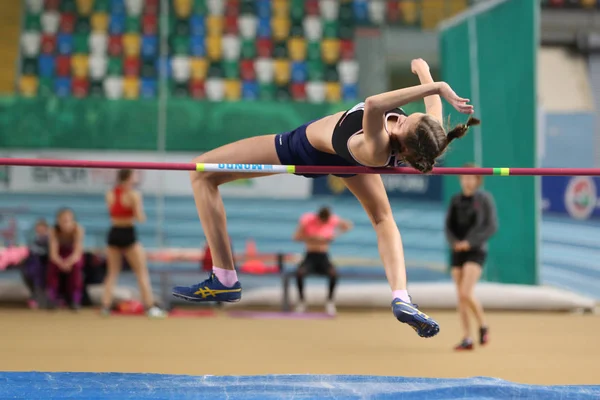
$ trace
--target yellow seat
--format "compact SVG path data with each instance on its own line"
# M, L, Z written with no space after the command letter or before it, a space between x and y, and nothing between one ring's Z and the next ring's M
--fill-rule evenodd
M39 81L37 76L21 76L19 83L19 90L22 96L32 97L37 95L39 85Z
M421 27L424 29L434 29L446 16L446 5L444 0L430 0L421 4ZM418 14L417 16L414 18L418 18ZM409 21L406 22L410 23Z
M135 33L128 33L123 36L123 51L126 56L138 56L140 53L140 47L141 39L139 34Z
M137 99L139 96L140 84L139 77L130 77L123 78L123 97L127 99Z
M274 78L275 82L279 85L283 85L289 83L291 74L290 69L290 64L289 60L285 59L275 59L273 63L274 73Z
M290 12L290 7L289 0L272 0L272 12L274 17L281 17L288 16Z
M109 21L108 14L104 13L94 13L91 18L91 23L92 31L96 32L100 32L104 33L107 32L108 28Z
M205 80L207 75L208 65L208 61L203 58L190 58L190 64L191 76L193 80Z
M210 36L206 38L206 49L208 58L212 61L220 61L222 58L222 53L221 36Z
M79 15L84 16L89 16L91 13L93 8L94 2L94 0L76 0L76 5Z
M407 1L400 2L398 6L399 6L400 13L402 20L405 24L412 25L416 24L418 22L419 14L419 9L415 1L416 0L405 0Z
M173 2L175 14L180 18L187 18L190 16L192 9L193 4L192 0L174 0L174 4Z
M326 98L328 102L339 102L341 99L341 86L339 82L330 82L326 83Z
M288 50L290 59L294 61L303 61L306 59L307 49L307 44L305 38L290 38L288 41Z
M582 5L587 8L594 8L596 5L596 0L581 0Z
M225 98L230 101L235 101L240 100L241 96L241 82L240 80L228 79L229 80L225 80Z
M271 22L272 34L273 38L278 41L286 40L289 35L291 24L290 18L285 16L280 17L274 17Z
M321 44L321 51L322 59L328 64L332 64L337 62L340 58L340 43L339 39L324 39Z
M220 36L223 34L223 30L224 20L222 16L212 15L206 18L206 24L207 36Z
M77 54L72 56L71 63L72 75L77 78L84 78L88 76L88 71L89 59L88 55L82 54Z

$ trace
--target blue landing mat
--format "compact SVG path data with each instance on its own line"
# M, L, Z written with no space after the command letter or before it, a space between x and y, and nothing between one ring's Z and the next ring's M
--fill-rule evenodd
M465 379L446 379L327 375L275 375L253 376L199 376L109 373L51 373L29 372L0 372L0 399L119 399L243 399L374 399L437 399L536 399L551 400L600 399L600 386L537 386L516 384L498 379L481 377Z

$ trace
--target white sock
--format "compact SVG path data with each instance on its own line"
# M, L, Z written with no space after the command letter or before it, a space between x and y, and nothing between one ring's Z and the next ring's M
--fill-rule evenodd
M396 290L392 292L392 297L393 299L398 298L403 301L409 303L411 303L411 300L408 294L407 290Z

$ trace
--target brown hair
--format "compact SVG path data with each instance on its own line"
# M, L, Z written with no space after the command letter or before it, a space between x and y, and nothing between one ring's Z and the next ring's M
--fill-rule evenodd
M465 124L458 124L446 134L442 125L434 118L428 115L424 115L414 131L408 134L403 143L408 150L408 154L403 158L407 163L415 169L423 173L427 173L432 170L437 158L445 152L449 144L454 140L463 137L466 133L469 127L481 124L480 120L470 116Z
M323 222L327 222L329 219L331 215L331 212L329 208L327 207L323 207L318 211L318 215L319 219Z
M122 183L128 180L133 174L133 170L129 169L122 169L118 171L117 175L117 179L118 183Z

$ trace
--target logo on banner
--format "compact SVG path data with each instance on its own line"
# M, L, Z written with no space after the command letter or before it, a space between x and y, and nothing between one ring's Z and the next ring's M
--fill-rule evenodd
M565 206L568 212L573 218L580 219L585 219L589 218L595 208L597 201L596 186L593 180L588 177L575 177L570 180L565 191Z

